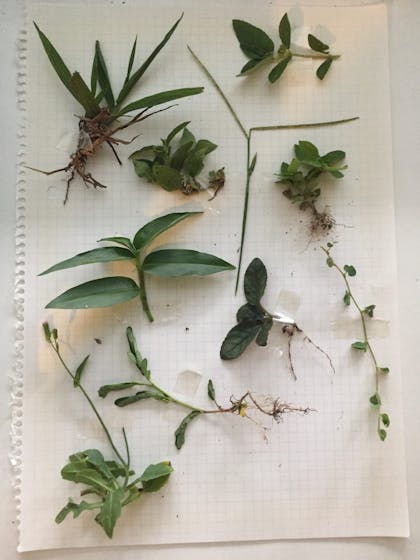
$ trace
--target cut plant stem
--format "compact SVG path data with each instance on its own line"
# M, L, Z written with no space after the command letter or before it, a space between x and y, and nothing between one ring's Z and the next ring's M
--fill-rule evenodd
M257 126L249 128L248 131L220 86L207 68L190 47L187 47L193 58L219 94L236 123L246 141L246 179L243 210L239 255L235 288L235 294L237 294L241 272L243 252L245 240L250 190L251 177L255 169L257 153L251 156L251 140L253 132L281 130L304 128L311 128L335 125L347 123L358 119L360 117L355 117L337 120L319 122L305 123L287 124L267 126ZM318 58L327 58L332 56L322 55L312 55Z
M140 261L139 255L137 255L136 260L136 267L138 275L139 285L139 289L140 293L139 295L141 302L143 310L151 323L155 320L151 312L148 301L147 297L146 288L145 277L142 265Z

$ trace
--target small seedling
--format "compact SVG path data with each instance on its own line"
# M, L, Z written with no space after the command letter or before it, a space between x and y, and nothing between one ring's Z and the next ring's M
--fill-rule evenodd
M143 309L148 318L152 322L153 318L147 298L145 280L145 274L168 278L187 276L205 276L228 270L232 270L236 267L213 255L188 249L163 249L150 252L144 257L144 251L156 237L185 219L203 212L178 212L165 215L155 219L140 228L132 240L125 237L107 237L98 241L103 242L111 242L117 245L96 248L60 262L44 271L40 275L88 264L121 261L130 261L134 263L137 271L138 283L129 277L121 276L107 277L93 280L77 286L66 291L47 304L46 308L73 309L82 309L106 307L128 301L136 297L140 297Z
M63 172L67 173L67 185L64 203L68 200L70 185L77 174L87 187L106 188L104 184L95 179L86 169L88 161L92 159L100 146L107 143L120 165L121 161L114 147L120 144L128 144L133 140L125 140L118 137L118 133L138 123L163 110L150 112L150 108L184 97L198 94L203 91L203 87L185 88L160 92L125 104L126 99L159 53L169 40L182 18L180 17L149 56L137 70L132 71L136 52L137 38L134 42L129 58L125 80L118 95L114 95L106 63L98 40L95 44L95 52L92 64L90 86L84 81L79 72L70 72L60 55L44 33L34 24L46 53L53 68L64 85L83 108L85 115L79 118L79 135L78 144L67 165L51 171L29 168L47 175ZM137 113L121 124L119 120L134 112Z
M152 399L166 403L172 403L189 411L174 433L176 449L181 449L185 442L186 431L191 422L197 417L210 414L233 414L257 422L250 414L253 409L263 416L267 416L279 422L285 414L294 412L306 414L310 412L311 408L303 408L288 404L278 398L268 396L260 397L248 391L239 398L231 396L229 405L224 407L217 403L215 389L212 380L208 381L207 389L208 397L214 404L214 408L208 409L199 408L176 398L156 384L148 367L148 361L140 354L132 328L128 326L126 333L129 348L128 357L134 364L140 374L140 381L128 381L115 384L102 386L98 392L99 396L105 398L110 392L117 392L137 387L143 387L140 391L128 396L118 398L114 403L119 407L124 407L148 399Z
M269 334L275 323L280 324L282 333L288 336L288 353L289 365L294 379L297 379L292 354L292 339L297 334L303 336L304 341L306 341L327 358L330 368L334 372L334 367L328 354L312 341L295 322L292 318L267 311L260 302L265 292L267 280L267 271L265 266L259 258L255 258L247 268L244 278L244 291L247 303L241 306L237 313L237 324L228 332L221 346L220 357L224 360L231 360L239 357L254 340L258 346L267 346Z
M361 340L354 341L351 345L352 349L359 352L368 352L373 363L375 375L375 392L369 397L369 402L375 411L377 416L377 432L380 439L383 441L387 438L387 429L390 424L390 419L388 414L382 411L382 401L380 393L380 383L383 377L389 374L390 369L379 365L368 335L367 318L373 318L376 306L373 303L365 307L361 306L355 298L349 282L349 277L355 277L357 272L354 266L346 264L342 268L337 264L331 255L331 251L333 247L333 243L328 243L326 247L321 247L327 257L326 263L329 268L333 268L338 271L344 282L346 288L343 298L343 302L345 306L349 306L353 304L359 314L362 333L363 335Z
M149 465L140 476L136 476L135 471L131 469L131 460L129 447L124 428L122 430L126 454L125 459L116 446L104 421L92 400L82 385L81 380L88 361L89 355L84 359L74 372L70 368L64 360L60 350L57 329L51 329L48 323L44 323L43 328L45 339L57 356L66 373L72 378L74 387L81 391L100 424L116 460L106 460L101 452L96 449L89 449L72 454L69 458L69 462L61 469L61 476L65 480L85 485L80 496L95 495L95 501L87 501L83 500L78 503L70 499L54 519L58 525L71 513L75 519L83 512L92 510L98 511L95 520L103 529L108 537L112 538L116 523L121 515L123 507L139 499L144 493L157 492L166 484L173 469L169 461Z
M203 169L205 157L216 149L217 145L205 139L196 140L194 136L187 127L190 122L183 122L172 130L165 139L161 139L161 144L145 146L131 154L130 158L133 163L136 174L150 182L158 185L169 192L179 190L185 194L197 192L203 189L197 177ZM181 136L176 143L176 138L182 132Z
M268 75L270 83L276 82L286 69L294 57L299 58L320 59L322 62L316 72L318 79L323 80L333 61L341 56L330 53L330 47L312 34L308 34L308 43L309 49L296 51L291 49L291 25L286 12L280 21L279 28L280 47L276 51L274 42L264 31L245 21L236 19L232 21L234 31L243 52L249 60L242 68L238 76L246 76L258 68L271 64L275 64Z
M321 236L327 234L335 225L335 218L326 210L321 212L316 208L316 203L322 192L318 181L322 175L328 173L338 179L344 176L342 172L348 167L338 165L347 156L343 150L335 150L321 156L317 147L309 141L300 141L294 147L295 155L290 164L283 162L277 175L278 179L277 183L284 185L283 194L293 203L298 204L300 209L304 211L309 210L312 214L310 227L312 236Z

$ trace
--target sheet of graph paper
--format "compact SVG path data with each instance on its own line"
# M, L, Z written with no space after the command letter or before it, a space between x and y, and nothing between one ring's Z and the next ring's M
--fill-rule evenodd
M386 11L383 5L341 8L291 8L294 41L303 46L308 32L321 35L341 56L322 83L315 77L316 63L297 59L274 86L269 84L264 69L245 79L234 77L245 62L231 28L231 18L247 19L275 36L284 10L280 2L176 3L165 0L135 5L28 4L28 26L22 51L21 100L25 113L24 164L46 170L65 166L77 135L77 119L80 109L53 72L31 23L36 20L71 68L89 76L95 38L100 40L115 89L122 82L133 39L138 34L138 60L143 61L183 11L183 21L135 91L138 97L173 88L205 85L205 92L147 120L124 136L140 135L131 145L119 147L122 167L104 147L88 170L109 188L88 190L78 179L72 184L68 203L64 207L65 177L20 170L19 193L20 260L24 262L24 285L18 276L25 316L18 327L24 338L19 364L14 429L19 478L20 551L64 547L357 536L408 536L397 320L394 221ZM360 116L358 121L335 126L253 133L251 150L259 155L251 183L249 213L243 262L245 268L254 257L262 258L269 272L264 304L268 309L290 314L309 337L332 358L335 374L324 355L301 336L293 337L294 381L288 360L287 339L278 324L273 327L266 349L252 344L239 359L223 363L218 356L221 342L235 321L235 312L244 301L242 290L234 297L235 272L182 280L147 278L148 294L156 322L149 324L137 300L101 310L45 310L45 304L64 290L88 280L114 274L134 276L133 266L119 263L81 267L37 278L37 274L56 262L95 247L99 238L116 235L131 236L151 218L179 208L202 208L205 214L184 221L157 239L153 247L183 247L208 252L237 264L246 176L246 144L242 134L217 92L186 50L189 44L224 89L245 127L318 122ZM56 526L54 518L70 496L77 500L81 488L60 478L60 470L72 452L95 447L112 457L101 429L82 395L75 389L42 337L41 322L47 320L59 330L63 355L74 368L88 352L91 358L83 380L120 446L122 425L126 427L135 470L140 473L148 464L170 459L175 470L167 487L125 508L110 541L88 512ZM199 418L189 427L184 449L175 450L173 432L187 412L175 406L146 401L120 410L111 399L94 398L99 385L136 379L136 371L126 357L125 328L131 324L156 382L186 401L208 407L207 380L211 377L222 405L250 390L256 395L269 395L312 411L308 414L290 414L277 425L250 411L255 421L228 414ZM207 191L193 197L167 192L136 177L127 156L135 149L158 142L178 123L188 120L195 137L209 139L219 146L209 157L206 170L226 167L226 185L212 201ZM310 238L307 215L289 202L273 179L282 161L291 161L294 144L301 139L314 142L322 152L344 149L348 167L342 180L326 180L320 204L329 206L338 225L324 240ZM375 413L367 401L375 389L374 369L370 357L349 347L362 336L356 313L343 305L344 285L337 272L328 268L319 245L334 240L334 259L357 268L352 284L359 302L378 306L368 328L379 361L392 372L381 384L382 405L392 420L386 442L378 441Z

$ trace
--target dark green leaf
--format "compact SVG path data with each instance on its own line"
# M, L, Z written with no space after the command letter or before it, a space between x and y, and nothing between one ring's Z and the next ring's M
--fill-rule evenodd
M261 325L264 320L264 312L256 306L247 303L240 307L236 316L238 324L243 321L254 321L255 323L259 322Z
M333 61L333 57L329 57L317 68L316 73L317 77L322 81L330 68Z
M200 139L196 144L185 160L183 166L183 168L190 176L195 177L202 169L204 165L204 157L213 151L217 148L217 145L209 141L204 139Z
M168 460L157 464L152 464L148 466L140 477L142 484L143 490L146 492L155 492L160 490L168 481L170 475L173 471L171 464Z
M367 350L367 342L357 341L351 344L352 348L366 352Z
M74 377L73 383L74 387L78 387L79 386L81 377L83 373L85 367L89 358L88 354L77 368Z
M301 162L313 162L319 160L320 156L318 149L314 144L308 141L299 141L297 145L294 146L295 150L296 158Z
M131 300L139 295L139 289L136 283L129 277L109 277L93 280L79 285L66 291L46 305L46 308L71 309L82 309L106 307Z
M274 50L274 43L266 33L260 29L242 20L234 19L232 22L234 31L241 48L248 57L253 58L262 58L266 55L272 53Z
M329 256L326 260L326 261L327 264L330 268L334 266L334 262L332 258L332 257Z
M161 92L145 97L127 105L120 110L116 116L121 116L130 112L139 110L140 109L149 108L185 97L199 94L203 92L204 88L202 87L194 87L192 88L183 88Z
M235 326L229 331L224 340L221 347L220 354L221 359L226 360L234 359L240 356L245 350L249 344L253 341L261 327L261 324L254 321L244 320Z
M318 38L311 34L308 34L308 43L311 49L317 52L326 53L329 51L329 46L318 39Z
M139 382L121 382L123 383L105 385L100 387L98 391L98 395L103 398L104 398L111 392L120 391L131 388L135 386L138 386Z
M268 78L271 83L273 83L278 80L288 65L292 58L292 57L293 56L289 55L283 59L275 66L274 67L269 74Z
M383 424L385 427L389 427L390 425L390 419L388 414L384 413L382 413L381 416L381 420Z
M209 379L207 389L208 395L210 399L214 402L216 402L216 398L215 391L213 383L211 379Z
M263 59L251 59L243 66L240 72L239 76L244 76L260 64Z
M137 40L137 36L136 36L130 55L127 71L126 77L124 83L125 84L127 83L130 78L131 73L135 57L136 51Z
M386 439L387 435L387 434L386 430L382 429L379 429L378 432L379 438L380 436L381 441L384 441Z
M140 160L145 161L149 157L153 155L155 150L156 146L152 145L148 145L141 148L141 149L137 150L130 155L129 158L130 159L134 161L136 160Z
M93 116L100 112L100 108L98 103L91 91L78 72L75 72L72 76L70 80L70 86L74 96L84 108L88 116Z
M279 25L279 35L281 40L283 44L287 49L290 48L291 38L291 28L289 20L287 13L285 13L282 18Z
M328 169L328 172L336 178L343 178L344 176L344 174L340 171L336 169Z
M168 135L166 139L166 143L169 145L173 139L179 132L187 127L190 122L191 121L186 121L176 126Z
M188 426L192 420L202 413L198 410L194 410L185 417L180 424L175 432L175 445L177 449L181 449L185 442L185 433Z
M53 272L87 264L111 262L125 260L131 260L135 257L131 251L121 247L102 247L81 253L69 259L67 259L56 264L39 274L39 276Z
M143 262L143 269L147 273L162 277L175 277L195 275L204 276L236 268L229 263L213 255L192 250L184 249L167 249L152 252L147 255Z
M174 169L168 165L162 165L157 163L153 165L152 173L153 172L153 180L156 182L167 191L172 191L177 190L181 188L183 184L182 175L178 170Z
M265 320L256 338L256 342L258 346L263 346L263 347L267 345L268 336L271 329L273 325L273 321L271 317Z
M376 307L376 305L368 305L370 306L366 306L363 310L363 314L364 313L370 317L371 318L373 318L374 314L374 310Z
M321 161L327 165L332 166L343 160L346 156L345 152L341 150L336 150L334 151L328 152L328 153L321 157Z
M135 254L135 248L129 238L119 236L115 236L113 237L108 237L99 239L98 242L113 242L122 245L126 247Z
M356 274L356 270L354 266L350 265L344 265L344 270L350 277L354 277Z
M153 391L140 391L133 395L128 396L119 398L114 401L114 404L119 407L124 407L143 400L150 399L150 398L155 400L168 402L168 398L161 394Z
M179 171L181 170L186 159L193 145L193 142L189 142L180 145L171 158L170 162L170 166L175 169Z
M350 293L346 290L345 294L343 298L344 303L348 306L349 306L351 302L351 298Z
M47 342L50 342L51 338L51 333L49 325L47 322L42 323L42 324L44 335Z
M370 398L369 400L371 404L375 407L379 407L381 404L381 400L380 396L376 391Z
M150 162L145 160L141 160L135 159L133 162L135 172L139 177L144 178L149 182L154 182L154 177L152 167Z
M113 461L106 461L106 464L110 470L114 478L122 477L126 475L126 470L124 466L112 460ZM134 474L134 471L130 471L130 475Z
M121 503L124 493L122 489L118 488L119 489L112 489L106 496L100 511L95 519L103 528L108 537L112 538L115 525L121 514L121 510L122 508Z
M96 96L96 92L98 79L98 69L97 58L96 54L95 54L92 65L91 74L91 91L94 96Z
M164 215L149 222L140 229L138 231L133 239L133 243L136 249L142 249L151 243L152 240L165 231L187 218L195 215L202 214L202 211L195 211L193 212L177 212Z
M248 169L248 176L251 176L255 168L255 167L257 160L257 153L255 153L253 157L250 165Z
M70 500L67 504L57 515L55 519L55 523L59 524L63 521L69 513L73 513L73 518L77 518L83 511L91 510L97 508L93 508L92 505L85 501L83 501L78 504Z
M98 79L100 86L108 105L109 109L112 111L115 105L115 101L105 61L101 50L99 41L97 40L95 44L95 55L97 59L97 65Z
M265 266L259 258L254 258L246 270L244 278L244 291L246 299L248 303L255 306L259 304L262 297L265 291L267 280L267 271Z
M166 34L163 39L153 51L146 60L134 73L124 85L117 99L117 105L120 105L128 95L133 88L146 71L150 65L162 49L166 44L174 32L176 28L180 22L183 16L183 13L180 17Z
M182 136L180 141L180 145L181 145L192 142L192 144L196 144L196 140L194 136L190 131L188 128L184 128Z

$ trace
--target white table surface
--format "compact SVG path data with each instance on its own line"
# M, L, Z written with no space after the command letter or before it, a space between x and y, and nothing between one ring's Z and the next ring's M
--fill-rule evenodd
M250 560L259 556L265 559L358 560L418 560L420 556L420 281L420 165L420 0L388 0L390 29L390 53L394 156L394 170L399 282L400 326L401 338L407 465L411 535L410 539L341 539L200 545L171 546L113 549L84 549L45 551L21 554L16 553L17 536L15 503L11 487L11 469L8 458L9 442L9 403L10 383L8 378L13 366L14 332L14 261L15 193L18 113L16 103L17 34L22 25L22 4L14 0L0 0L0 285L0 361L3 365L0 381L0 470L0 559L15 560L22 557L26 560L113 560L118 553L119 560L210 559Z

